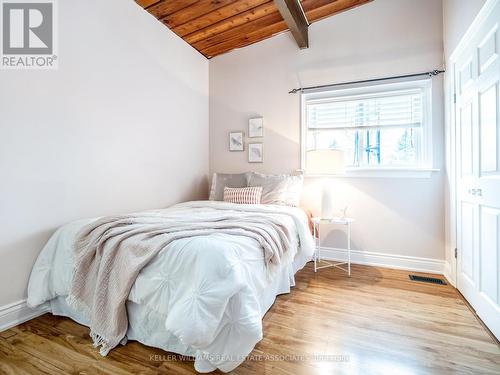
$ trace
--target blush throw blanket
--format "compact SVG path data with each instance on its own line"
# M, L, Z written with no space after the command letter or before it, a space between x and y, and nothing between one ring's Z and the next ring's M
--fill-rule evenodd
M124 339L128 328L126 301L132 287L140 271L163 249L176 240L189 237L210 235L216 233L248 237L257 241L263 249L265 263L272 278L274 268L284 261L288 261L291 236L286 226L275 217L257 212L220 212L188 219L184 216L177 216L175 212L169 213L147 213L101 218L85 226L77 236L74 249L75 265L70 292L67 298L68 304L83 313L90 322L91 336L95 347L101 346L100 353L104 356Z

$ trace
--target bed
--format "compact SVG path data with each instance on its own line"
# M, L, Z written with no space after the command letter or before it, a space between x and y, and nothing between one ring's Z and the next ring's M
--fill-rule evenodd
M277 295L289 292L294 283L294 274L312 258L314 247L307 216L300 208L265 204L238 204L216 201L194 201L175 205L167 209L148 211L147 214L164 218L169 216L192 218L208 215L265 215L282 224L292 235L287 254L271 269L266 263L262 246L256 240L246 236L218 232L175 240L156 254L154 258L141 270L134 282L126 301L126 313L128 320L126 339L135 340L147 345L195 358L195 369L199 372L208 372L218 369L225 372L231 371L240 364L262 338L262 318L274 302ZM52 314L68 317L83 325L90 326L88 315L68 303L75 263L73 251L77 234L86 226L99 219L87 219L70 223L58 229L50 239L38 257L31 275L28 290L28 305L34 307L48 303Z

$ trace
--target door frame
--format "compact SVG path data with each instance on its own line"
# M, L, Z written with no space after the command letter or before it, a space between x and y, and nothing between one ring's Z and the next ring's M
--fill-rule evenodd
M457 169L457 154L456 103L456 83L455 66L458 58L464 50L480 30L500 0L487 0L451 54L447 64L444 83L445 101L445 125L446 159L446 166L448 182L448 204L446 229L447 237L446 235L445 254L445 264L444 275L453 286L457 288L457 258L455 258L455 250L458 242L457 223ZM457 256L461 256L461 249L458 249Z

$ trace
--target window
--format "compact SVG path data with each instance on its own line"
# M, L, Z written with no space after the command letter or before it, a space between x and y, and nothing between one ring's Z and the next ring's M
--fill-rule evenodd
M317 92L303 95L303 160L306 164L306 152L311 150L333 148L344 150L346 167L350 170L395 168L402 169L418 169L430 166L431 134L430 98L431 81L425 80L379 85L368 87L336 90L325 92Z

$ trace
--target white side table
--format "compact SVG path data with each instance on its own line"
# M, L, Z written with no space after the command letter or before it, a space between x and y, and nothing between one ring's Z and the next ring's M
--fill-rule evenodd
M314 230L313 230L315 242L314 265L314 270L316 273L318 269L331 267L335 267L347 272L349 277L351 276L351 225L355 220L351 218L340 218L340 217L329 219L323 219L319 217L315 217L312 219L314 226ZM343 225L347 227L347 262L332 262L326 261L321 259L321 232L320 228L321 224ZM326 263L326 265L318 266L319 262ZM341 267L347 264L347 268Z

